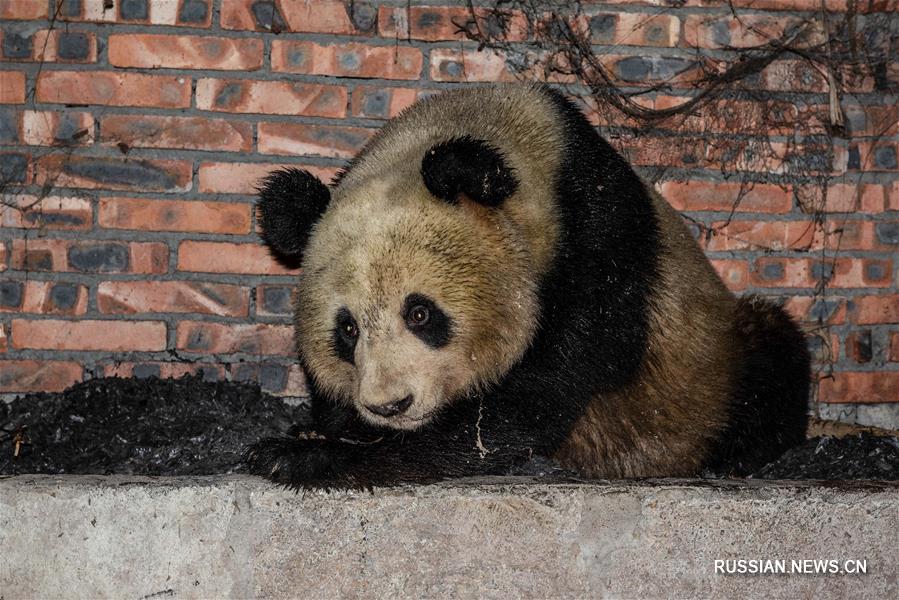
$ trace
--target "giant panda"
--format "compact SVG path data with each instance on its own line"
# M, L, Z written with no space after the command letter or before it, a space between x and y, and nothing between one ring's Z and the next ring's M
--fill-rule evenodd
M255 443L244 456L249 471L295 489L368 487L473 475L504 474L538 454L588 478L630 478L697 475L706 470L735 475L750 473L805 437L810 361L803 334L780 307L758 297L736 298L725 288L678 214L597 133L577 107L558 92L541 85L507 84L453 90L419 101L383 127L329 187L308 172L292 169L274 171L262 182L257 206L261 235L274 252L303 266L295 292L296 349L308 377L313 423L309 429Z

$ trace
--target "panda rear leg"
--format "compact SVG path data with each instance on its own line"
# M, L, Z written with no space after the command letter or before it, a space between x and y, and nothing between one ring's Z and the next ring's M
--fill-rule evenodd
M804 441L808 418L808 400L810 380L810 358L804 334L788 314L778 306L755 295L738 299L735 318L735 332L741 346L730 403L731 413L728 425L706 465L714 472L733 475L748 475L779 457L785 450Z

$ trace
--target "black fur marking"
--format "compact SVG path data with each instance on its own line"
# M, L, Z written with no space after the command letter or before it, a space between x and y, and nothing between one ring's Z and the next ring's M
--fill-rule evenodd
M799 444L805 439L808 417L808 399L810 380L810 358L804 334L783 309L761 298L749 296L738 300L734 328L743 344L736 370L736 384L730 399L730 423L707 460L707 469L723 475L744 476L754 472L780 456L789 448Z
M312 227L326 210L330 200L330 192L327 186L309 172L292 168L287 168L271 172L261 183L258 189L260 198L257 203L258 219L261 229L261 237L275 252L288 257L299 257L305 249Z
M436 349L446 346L449 342L452 336L453 323L451 318L444 312L429 298L420 294L410 294L404 301L403 316L407 323L407 328L417 337L430 347ZM418 306L424 307L428 312L428 321L420 326L410 322L410 313Z
M354 364L354 354L358 336L358 325L350 312L345 306L339 309L335 318L335 325L333 333L333 344L335 354L341 359L351 364ZM355 335L350 334L350 330L355 331Z
M428 150L422 160L421 173L426 187L436 197L452 204L458 203L459 194L464 194L476 202L489 207L497 207L517 190L518 182L512 170L506 163L501 153L483 141L469 136L462 136L435 145Z

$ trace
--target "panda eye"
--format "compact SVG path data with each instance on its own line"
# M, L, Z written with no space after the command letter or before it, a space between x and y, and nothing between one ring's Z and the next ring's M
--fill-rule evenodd
M430 311L426 306L420 305L415 305L407 314L407 324L410 326L422 326L426 324L430 317Z
M421 294L413 293L406 297L403 310L401 314L408 330L428 346L435 349L440 348L448 344L453 335L453 321L433 300Z
M356 321L348 309L344 307L336 313L333 335L333 347L336 355L341 359L354 365L354 356L357 340L359 336L359 329Z

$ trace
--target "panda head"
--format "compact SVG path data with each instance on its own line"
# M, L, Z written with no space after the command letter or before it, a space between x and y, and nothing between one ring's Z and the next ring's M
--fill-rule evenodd
M302 260L302 273L295 295L296 341L301 360L321 391L334 400L352 405L368 422L397 429L415 429L431 421L446 404L495 383L520 359L533 337L537 320L537 283L527 241L513 218L518 180L501 152L483 141L462 137L424 146L411 154L416 160L403 160L389 168L355 166L331 189L309 173L291 169L274 172L262 183L258 208L262 237L276 253Z

